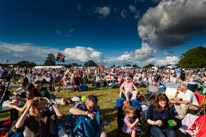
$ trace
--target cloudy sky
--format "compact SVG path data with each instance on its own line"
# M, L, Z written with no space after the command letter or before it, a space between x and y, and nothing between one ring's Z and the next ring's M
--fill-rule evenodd
M0 63L5 63L6 59L11 63L16 63L23 60L33 61L38 64L42 64L49 53L53 53L56 57L58 51L66 56L66 60L65 64L74 62L81 64L89 60L93 60L100 65L114 65L135 64L142 66L151 63L160 66L170 64L176 64L179 60L181 55L188 50L201 45L206 46L206 0L117 0L85 0L5 0L0 2Z

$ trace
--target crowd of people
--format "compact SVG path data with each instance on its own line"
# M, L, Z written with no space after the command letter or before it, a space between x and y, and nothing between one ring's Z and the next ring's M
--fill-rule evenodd
M113 68L102 69L92 68L84 68L80 69L72 68L50 69L40 69L21 67L23 68L17 67L6 69L5 70L4 65L0 65L0 96L1 100L7 100L11 95L7 92L3 94L7 83L6 82L8 78L13 79L13 83L21 83L21 87L16 90L13 94L19 99L25 102L23 108L10 103L9 107L17 110L22 113L21 117L18 120L12 130L14 132L25 131L25 136L31 137L40 136L52 136L50 129L53 129L49 126L59 117L63 117L63 113L59 109L52 101L50 93L43 85L45 84L49 84L49 91L60 90L61 85L66 89L70 84L77 92L83 89L82 87L86 87L85 90L89 90L87 85L88 79L92 79L92 86L98 88L102 86L109 88L120 88L120 98L124 96L126 101L137 99L139 94L138 87L159 86L164 83L167 82L179 83L178 89L179 93L175 98L169 99L166 95L161 93L156 95L152 104L148 109L147 116L147 122L150 126L151 134L155 137L174 137L178 135L173 127L169 126L166 121L171 120L173 125L177 126L177 120L182 120L185 116L188 109L198 109L199 105L194 93L187 88L187 84L191 82L206 85L206 70L202 69L186 69L182 68L172 69L167 68L159 70L153 69L145 69L141 68L137 69ZM86 101L77 104L70 109L70 113L74 115L80 116L84 115L93 120L97 111L100 115L100 120L103 121L103 115L99 106L97 97L93 95L89 95ZM133 119L134 109L130 106L124 106L123 108L125 116L122 131L129 134L134 137L137 131L138 133L142 129L136 125L141 119ZM107 134L102 124L100 124L99 127L101 137L105 137ZM175 116L171 107L173 103L178 114ZM55 87L56 82L60 83L59 88ZM189 104L194 104L193 106L189 106ZM78 117L74 118L78 120Z

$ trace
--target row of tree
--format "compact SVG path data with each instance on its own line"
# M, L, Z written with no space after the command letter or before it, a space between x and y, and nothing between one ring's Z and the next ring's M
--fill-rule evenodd
M184 53L180 58L180 60L176 66L180 66L186 68L205 68L206 66L206 48L202 46L197 46L199 47L193 48ZM57 64L56 63L55 56L52 54L48 54L45 61L43 65L49 66L53 66ZM15 64L11 64L14 66L18 66L17 65L21 67L33 67L37 65L36 63L27 61L21 61ZM91 66L92 67L96 67L98 66L94 61L90 60L86 62L85 62L83 66L85 67ZM57 65L62 65L68 68L76 66L82 66L76 63L73 63L69 64L59 64ZM136 64L133 65L129 64L125 64L124 67L132 67L137 68L140 67ZM154 66L154 64L149 64L147 65L146 65L142 68L150 68ZM170 65L169 63L168 65L159 67L160 68L164 68ZM110 67L121 67L119 66L115 66L115 64L114 64ZM8 65L10 64L5 64Z

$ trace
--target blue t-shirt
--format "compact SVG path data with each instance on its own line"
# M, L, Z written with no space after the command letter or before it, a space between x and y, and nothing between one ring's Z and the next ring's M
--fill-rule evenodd
M176 69L176 74L181 74L181 69L177 68L179 69Z
M5 69L3 70L0 69L0 79L5 79L6 77L1 78L1 76L7 76L5 75L9 72Z

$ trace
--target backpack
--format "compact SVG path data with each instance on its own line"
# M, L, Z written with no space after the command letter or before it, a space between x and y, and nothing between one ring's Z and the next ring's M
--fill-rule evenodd
M134 99L132 101L131 99L132 105L132 107L136 108L140 108L141 106L140 102L138 100Z
M78 128L79 130L79 126L82 125L82 132L84 136L89 137L99 137L100 135L100 129L98 124L96 120L92 120L89 118L85 116L79 116L79 118L77 120L75 125L76 125L74 129L73 128L73 132L74 134L77 130Z
M117 106L116 106L113 108L117 110L119 108L117 107L122 107L125 100L124 98L119 98L115 101L117 102Z

